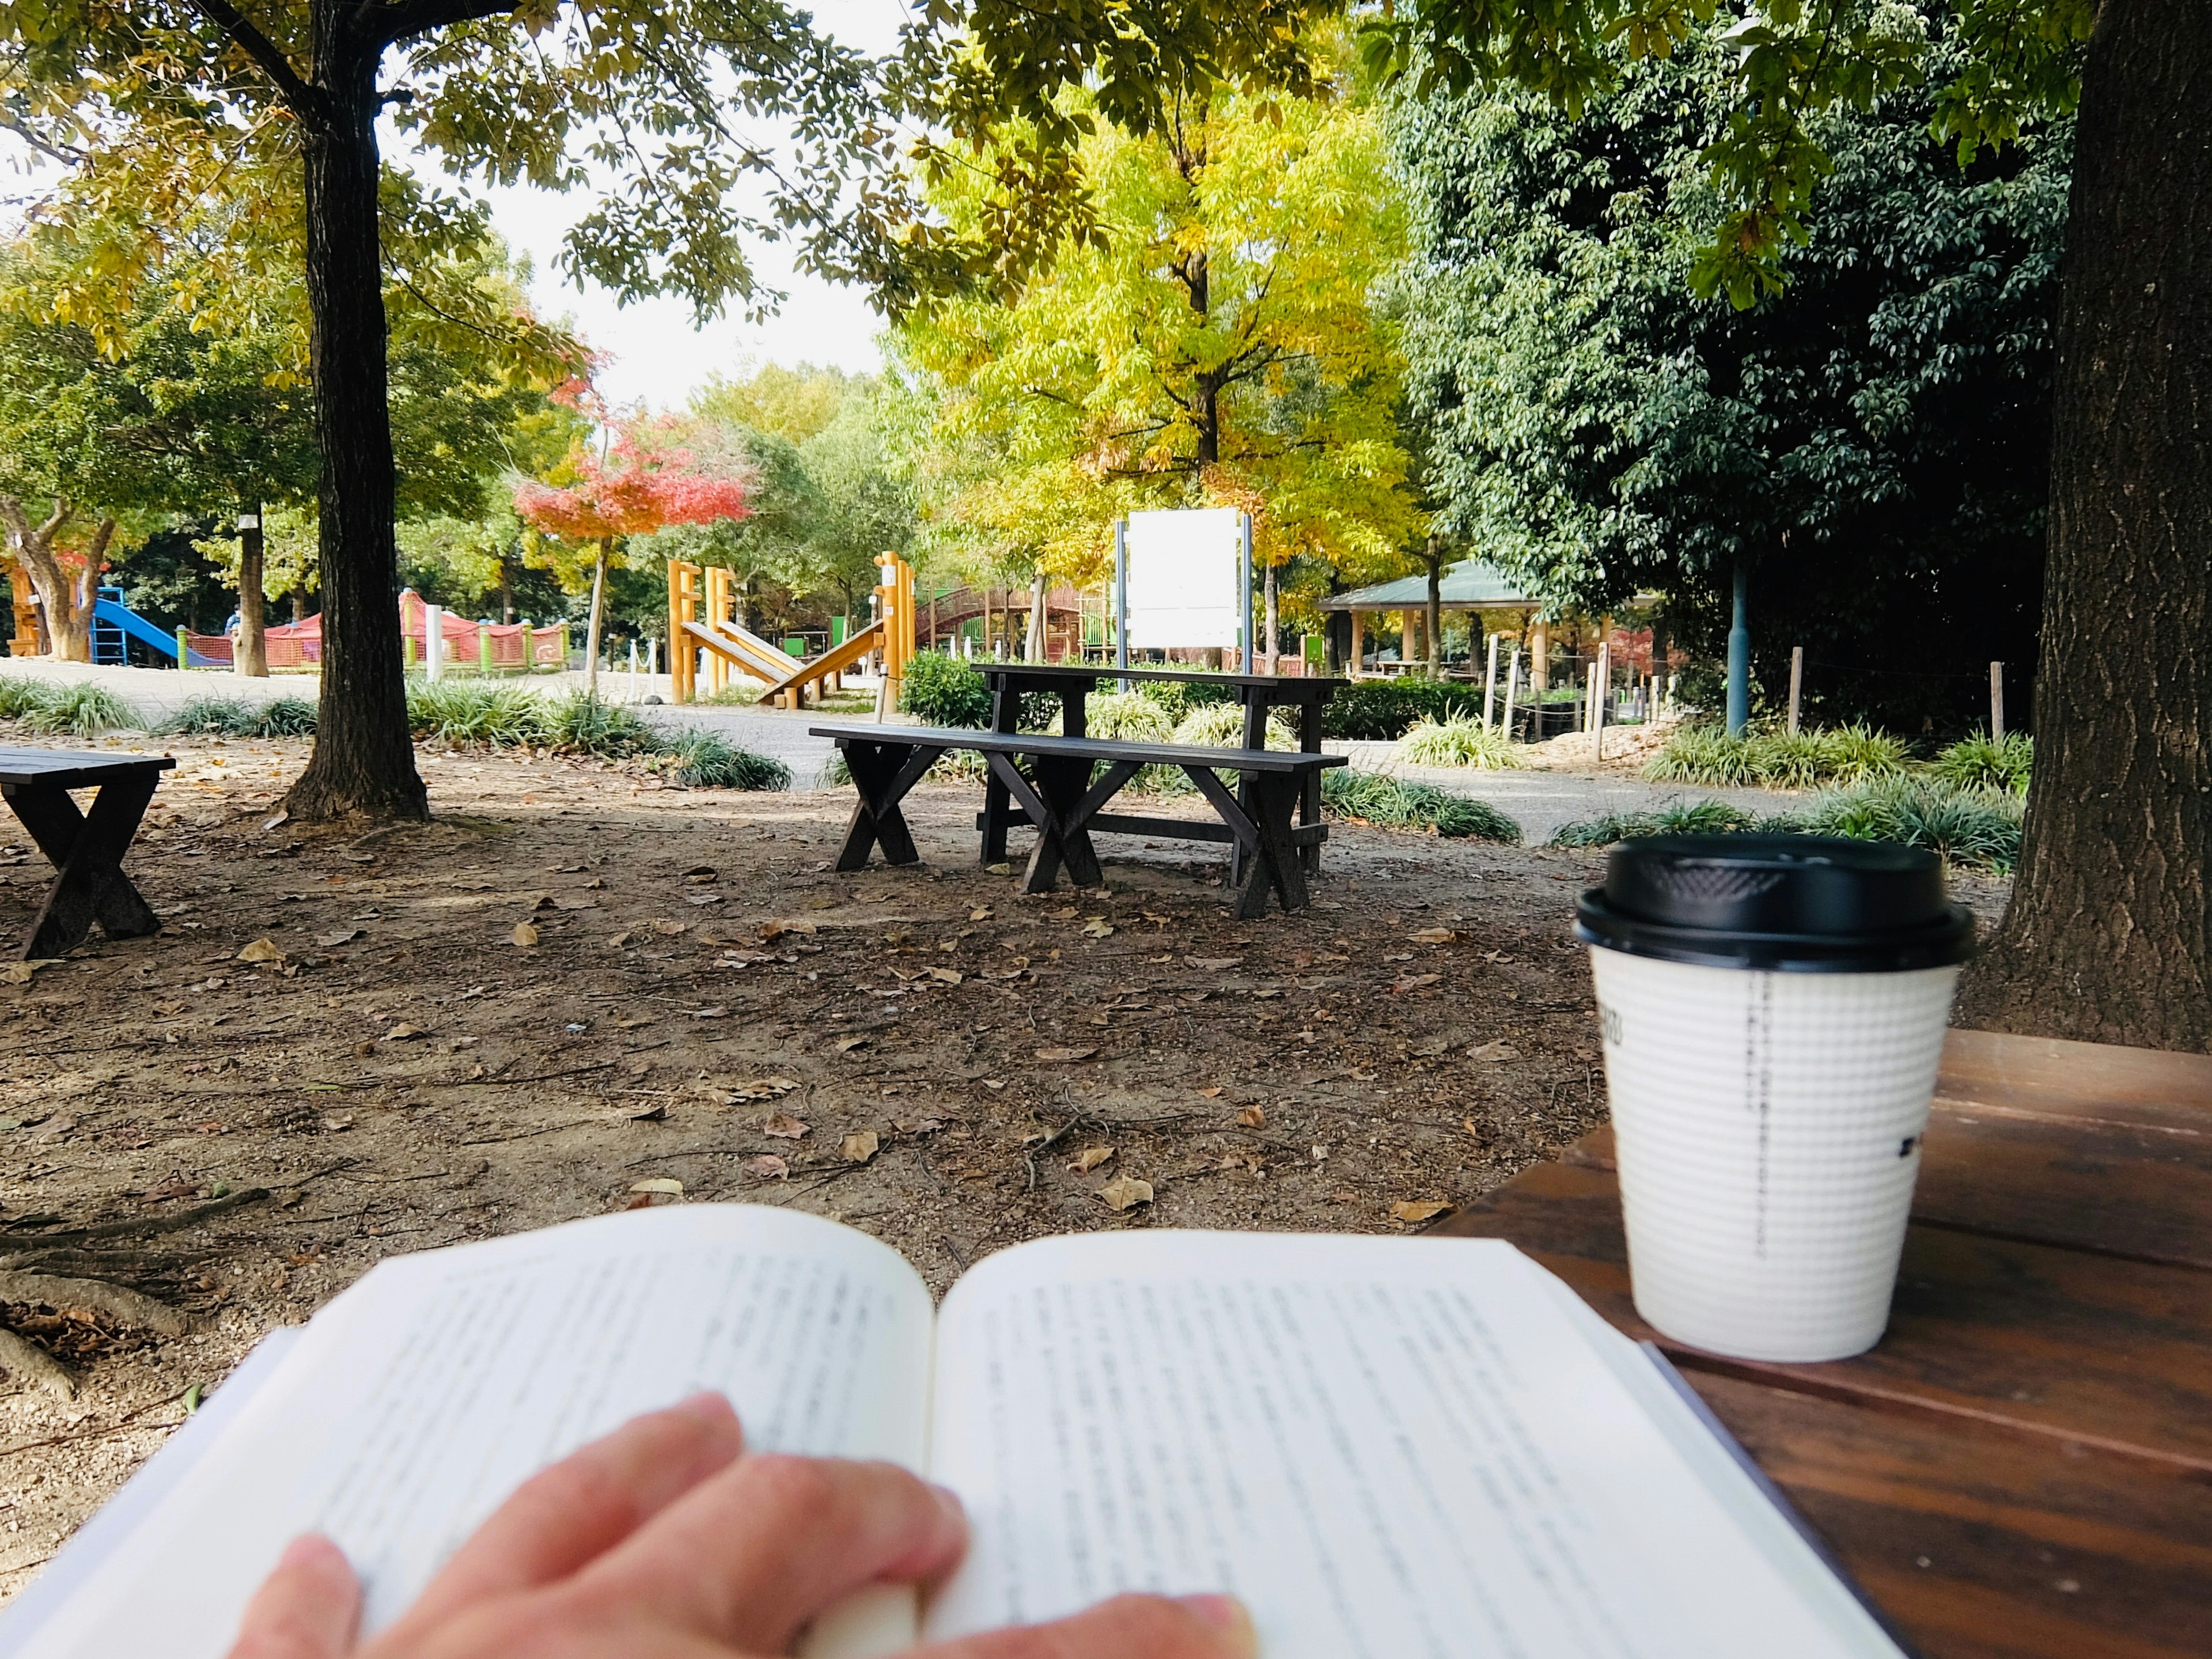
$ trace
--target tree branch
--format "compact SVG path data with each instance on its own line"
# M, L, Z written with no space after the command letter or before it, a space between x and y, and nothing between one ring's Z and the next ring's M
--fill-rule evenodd
M363 3L356 13L356 26L380 45L392 44L453 25L518 11L517 0L402 0L401 3Z
M300 76L285 54L258 27L227 0L185 0L189 5L224 33L267 74L285 101L301 115L310 114L317 100L313 89Z

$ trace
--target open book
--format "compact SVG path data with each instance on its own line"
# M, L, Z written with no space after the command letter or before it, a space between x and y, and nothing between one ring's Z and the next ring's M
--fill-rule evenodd
M774 1208L700 1205L641 1211L385 1261L316 1316L282 1352L265 1346L0 1620L0 1650L27 1656L218 1659L252 1590L291 1535L319 1528L339 1540L364 1578L371 1630L398 1613L462 1539L527 1474L631 1416L708 1387L734 1401L753 1447L898 1461L958 1492L975 1528L969 1556L925 1610L905 1591L872 1591L824 1620L805 1650L850 1659L932 1638L1063 1615L1118 1591L1234 1591L1253 1609L1268 1659L1387 1656L1698 1656L1699 1659L1893 1656L1899 1650L1640 1351L1511 1245L1492 1241L1152 1231L1058 1237L1011 1249L977 1265L935 1310L923 1281L894 1250L847 1226Z

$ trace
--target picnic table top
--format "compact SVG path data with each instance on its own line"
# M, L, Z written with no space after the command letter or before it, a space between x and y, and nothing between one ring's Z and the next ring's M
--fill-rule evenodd
M1657 1342L1926 1659L2069 1659L2093 1653L2139 1659L2212 1653L2212 1057L1953 1030L1946 1045L1889 1333L1870 1353L1839 1362L1795 1366L1721 1358L1662 1338L1636 1318L1631 1300L1610 1128L1583 1137L1559 1162L1524 1172L1437 1231L1510 1239L1561 1275L1618 1328Z
M985 676L1034 678L1041 681L1117 678L1201 684L1295 691L1307 690L1334 691L1350 683L1342 678L1231 673L1198 670L1173 670L1133 665L1124 669L1112 665L1037 664L1014 662L981 661L970 665Z
M174 757L0 746L0 784L35 784L67 788L92 786L105 781L106 777L137 770L173 769L176 763Z
M1152 743L957 728L865 724L811 726L811 736L915 746L995 750L1038 756L1129 761L1243 771L1291 772L1349 763L1346 757L1297 751Z

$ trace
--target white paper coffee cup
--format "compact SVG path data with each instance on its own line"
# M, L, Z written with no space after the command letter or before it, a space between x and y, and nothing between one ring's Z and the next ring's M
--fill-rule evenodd
M1591 945L1635 1306L1644 1320L1672 1339L1733 1357L1791 1362L1840 1358L1873 1346L1887 1323L1959 961L1971 938L1971 920L1942 897L1940 866L1911 849L1797 837L1678 837L1623 844L1606 886L1584 896L1577 930Z

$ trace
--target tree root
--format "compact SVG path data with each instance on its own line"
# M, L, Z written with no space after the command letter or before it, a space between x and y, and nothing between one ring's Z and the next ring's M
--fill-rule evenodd
M58 1309L82 1309L104 1316L128 1328L148 1330L161 1336L184 1335L190 1325L186 1316L179 1310L140 1292L100 1279L64 1277L35 1273L0 1271L0 1303L37 1304Z
M10 1331L0 1329L0 1368L27 1382L36 1385L61 1401L74 1401L77 1392L77 1382L73 1372L27 1340Z

